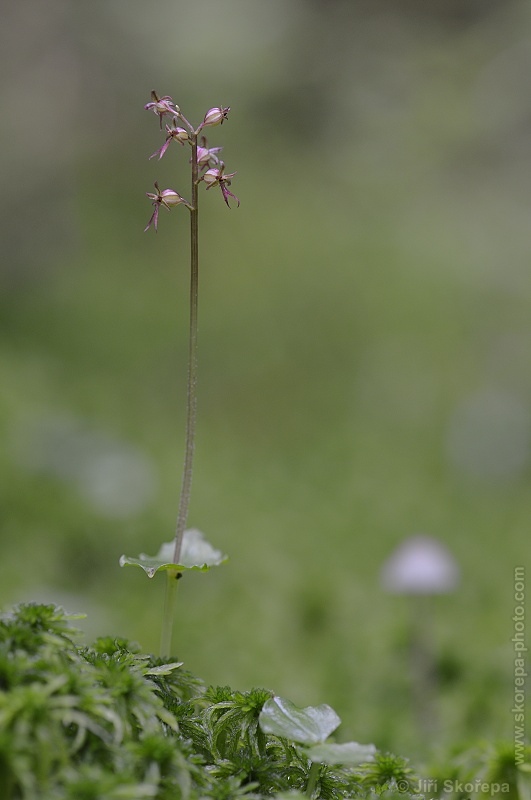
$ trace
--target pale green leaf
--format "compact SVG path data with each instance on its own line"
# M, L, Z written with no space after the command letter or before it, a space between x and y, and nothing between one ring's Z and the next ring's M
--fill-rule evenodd
M154 676L167 675L177 668L183 665L184 662L175 662L171 663L165 664L153 667L144 672L144 675L149 676Z
M174 542L163 543L156 556L149 556L143 553L136 557L120 556L120 566L132 565L141 567L151 579L158 571L169 570L180 572L188 570L208 571L212 567L224 563L228 557L220 551L216 549L207 541L199 530L191 529L184 532L179 564L173 563L174 547Z
M311 745L323 742L339 725L341 721L339 717L331 707L325 704L315 707L298 708L291 701L275 696L265 702L259 717L260 726L264 732L289 739L302 744Z
M355 742L353 742L339 744L333 743L324 743L316 745L305 751L311 761L331 765L341 764L342 765L351 766L373 760L376 749L374 745L362 745Z

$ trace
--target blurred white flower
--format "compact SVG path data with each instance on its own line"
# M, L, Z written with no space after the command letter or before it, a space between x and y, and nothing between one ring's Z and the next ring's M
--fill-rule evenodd
M438 594L451 592L457 586L459 579L459 572L458 567L453 557L443 545L435 539L424 535L416 535L405 540L385 563L381 575L381 581L385 590L392 593L409 594Z

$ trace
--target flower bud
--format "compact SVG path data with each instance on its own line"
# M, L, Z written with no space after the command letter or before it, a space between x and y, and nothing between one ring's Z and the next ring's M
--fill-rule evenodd
M173 207L182 203L191 208L185 199L175 191L170 188L160 191L157 181L154 185L157 193L146 193L147 197L152 200L152 204L154 208L152 215L144 231L147 231L152 225L157 232L159 211L161 204L169 211Z
M184 198L175 191L171 189L164 189L160 194L160 202L167 207L172 207L185 202Z
M173 103L171 96L166 96L159 98L156 92L152 90L151 95L152 100L144 106L144 110L151 110L159 117L161 130L162 128L162 120L164 115L167 114L178 116L180 112L179 106Z
M231 184L231 180L236 173L236 172L225 174L225 166L223 162L219 162L220 166L218 167L208 169L204 174L202 178L206 185L207 190L214 186L219 185L224 201L230 209L229 201L229 197L233 198L237 201L237 205L240 206L240 201L228 188Z
M204 166L208 164L210 160L210 153L208 148L199 146L197 149L197 162L199 166Z
M228 112L230 111L230 107L222 108L224 107L215 107L210 109L209 109L205 115L204 120L201 126L214 126L223 123L228 117Z
M207 186L207 188L219 182L221 174L220 168L212 168L207 170L204 174L203 179Z
M160 160L168 148L172 140L177 140L182 146L189 138L189 133L183 128L176 126L174 118L173 126L166 125L167 136L161 148L153 153L149 158L153 158L158 156Z
M175 129L171 131L171 136L179 141L183 144L189 139L189 134L184 128L180 127L176 127Z
M201 145L197 147L197 164L201 169L205 169L219 163L218 153L222 150L222 147L217 147L209 148L208 146L207 139L203 136L201 139Z

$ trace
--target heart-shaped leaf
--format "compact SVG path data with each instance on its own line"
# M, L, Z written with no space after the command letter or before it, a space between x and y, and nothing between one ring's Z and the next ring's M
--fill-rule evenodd
M133 565L141 567L151 579L159 570L174 570L179 573L188 570L208 571L212 567L223 563L229 558L224 554L215 548L207 541L199 530L191 529L184 532L179 564L172 563L175 545L173 541L162 544L156 556L149 556L143 553L136 557L120 556L120 566Z
M373 760L376 749L374 745L362 745L354 742L340 744L332 743L326 743L318 744L306 750L309 759L314 762L330 765L334 765L338 764L351 766Z
M325 704L315 707L298 708L291 701L275 696L266 701L259 716L259 723L264 732L289 739L302 744L311 745L322 743L339 725L341 721L335 711L329 706Z

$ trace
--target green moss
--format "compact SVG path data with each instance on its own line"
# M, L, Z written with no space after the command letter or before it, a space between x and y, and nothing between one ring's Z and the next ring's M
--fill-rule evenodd
M336 764L312 763L304 747L289 739L268 734L261 728L260 713L273 693L262 688L240 693L227 687L209 687L177 663L168 664L140 652L138 646L121 638L99 638L90 646L81 646L70 616L56 605L21 605L0 617L0 797L4 800L137 800L144 797L162 800L231 800L238 797L263 798L289 793L294 797L301 793L326 800L355 797L364 800L382 795L410 800L421 783L405 759L378 752L372 761L352 767ZM437 774L446 778L470 780L490 774L493 781L508 781L511 800L523 798L525 774L509 764L506 746L461 760L460 772L455 758L450 769Z

